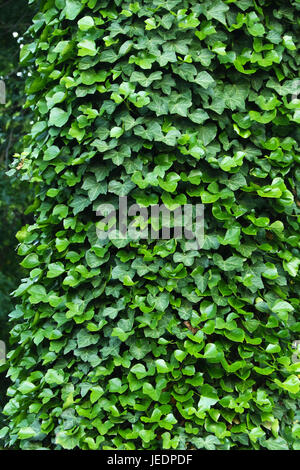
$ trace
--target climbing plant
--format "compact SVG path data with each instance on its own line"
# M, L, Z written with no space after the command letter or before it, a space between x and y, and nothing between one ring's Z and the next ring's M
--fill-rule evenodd
M11 340L16 346L9 354L10 400L3 410L8 420L1 433L7 445L23 449L299 449L299 362L293 358L292 344L299 336L299 153L298 45L299 37L299 1L259 0L172 0L160 1L42 0L29 30L32 40L21 49L21 64L35 64L26 85L27 103L36 114L19 172L36 186L35 222L18 232L20 263L29 272L14 293L18 303L11 315ZM98 204L109 203L118 209L119 195L146 208L163 203L170 211L184 204L204 204L204 246L191 250L188 238L159 239L99 239Z

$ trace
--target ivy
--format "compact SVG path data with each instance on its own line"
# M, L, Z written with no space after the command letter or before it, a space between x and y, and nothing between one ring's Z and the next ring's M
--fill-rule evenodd
M8 315L14 306L10 294L17 286L24 272L20 268L15 249L15 232L32 219L25 212L30 203L31 195L28 185L20 180L18 172L11 178L6 174L12 161L12 156L15 152L19 157L15 167L22 167L22 138L30 128L30 121L31 111L22 107L25 101L24 94L24 84L26 72L18 65L18 51L24 43L23 34L30 24L33 14L29 7L22 0L14 2L7 2L1 6L0 33L0 68L1 92L5 83L5 97L0 93L0 210L0 341L4 341L8 347L9 330L8 323ZM5 373L0 373L0 408L2 408L7 399L4 395L9 382L5 379ZM16 26L22 8L22 22ZM0 410L0 419L1 425L3 416ZM3 358L1 357L0 364L3 365Z
M8 445L23 449L299 449L299 362L294 362L292 344L299 336L299 198L300 194L298 109L297 85L299 27L297 21L299 1L236 0L232 1L146 0L141 2L111 1L50 0L39 2L39 11L29 29L31 39L20 59L34 69L27 83L27 106L36 112L26 150L23 178L31 180L38 190L34 204L35 222L21 231L19 250L28 274L15 292L18 303L12 314L11 340L15 347L9 354L10 400L4 409L8 422L0 433ZM202 249L189 251L187 239L98 240L96 211L100 203L118 204L118 196L128 196L128 202L148 206L159 203L174 209L180 204L205 204L205 237Z

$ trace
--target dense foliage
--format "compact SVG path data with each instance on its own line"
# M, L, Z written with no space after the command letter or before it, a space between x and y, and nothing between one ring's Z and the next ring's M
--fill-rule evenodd
M297 82L299 26L299 1L263 0L164 0L147 0L136 2L97 0L42 0L30 30L32 42L22 48L21 62L36 67L27 84L27 103L36 113L22 171L37 187L35 223L18 233L23 266L29 273L14 294L21 301L12 313L14 350L10 354L10 400L5 409L8 425L0 431L7 444L22 448L141 449L286 449L299 448L300 426L296 421L299 399L299 363L292 362L292 342L299 337L299 195L300 191L299 146ZM189 250L188 240L99 241L96 232L96 211L100 201L118 205L118 197L127 195L129 202L147 206L160 202L172 209L187 202L205 204L205 242L201 250Z
M10 1L0 2L1 15L0 20L0 80L4 81L6 89L6 103L0 104L0 340L8 342L8 313L14 308L9 294L16 288L21 278L21 271L16 253L16 242L15 233L27 222L25 213L30 199L30 191L27 184L21 182L17 175L10 179L6 174L14 153L22 151L22 137L30 128L30 111L21 108L25 101L24 94L25 71L19 64L19 52L23 34L29 26L32 14L25 0ZM0 374L0 409L4 398L7 384L4 379L4 374ZM20 17L20 9L22 9L22 17Z

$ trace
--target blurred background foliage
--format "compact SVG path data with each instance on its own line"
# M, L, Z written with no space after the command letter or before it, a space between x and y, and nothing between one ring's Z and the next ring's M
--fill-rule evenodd
M5 0L0 2L0 80L4 81L6 89L6 104L0 104L0 339L8 343L8 314L12 309L12 301L9 294L18 284L22 274L16 250L17 241L15 235L18 230L29 221L25 211L30 203L31 195L28 189L28 185L19 180L17 176L10 177L6 174L13 159L13 154L22 152L22 140L30 125L30 110L22 108L25 102L24 91L24 84L28 70L23 68L19 64L19 52L25 39L24 34L30 24L33 13L26 0ZM4 403L6 383L4 372L0 376L0 411Z

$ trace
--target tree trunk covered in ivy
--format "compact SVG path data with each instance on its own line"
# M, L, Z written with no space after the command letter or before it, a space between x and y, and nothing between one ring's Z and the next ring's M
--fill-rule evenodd
M22 276L22 272L16 252L16 244L15 233L28 221L32 221L23 213L27 209L30 198L30 191L27 183L21 182L16 174L11 178L6 174L13 159L13 153L22 151L22 138L30 129L30 110L21 108L25 101L24 93L25 77L26 73L19 63L19 53L23 34L29 26L33 15L25 0L8 0L0 2L0 148L0 341L7 344L9 335L8 315L14 306L10 294L18 285ZM6 397L6 389L8 385L4 371L0 375L0 426L2 422L2 410ZM0 367L5 360L0 352Z
M36 185L35 223L19 233L22 266L28 269L28 276L14 293L19 301L11 315L14 325L11 336L16 348L10 353L11 399L5 409L8 424L1 432L8 445L29 449L49 448L62 449L286 449L299 448L299 427L296 423L299 394L299 363L293 359L292 343L299 338L299 156L297 77L299 27L296 20L300 2L256 0L210 1L148 0L132 3L124 1L42 0L30 30L32 42L22 48L21 61L35 68L27 84L27 104L36 112L21 174ZM147 209L158 203L171 210L186 204L204 204L204 245L197 250L186 237L180 238L100 239L98 205L111 203L117 210L120 196Z

